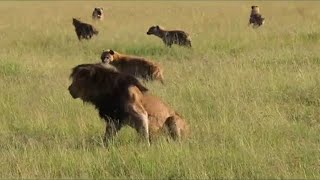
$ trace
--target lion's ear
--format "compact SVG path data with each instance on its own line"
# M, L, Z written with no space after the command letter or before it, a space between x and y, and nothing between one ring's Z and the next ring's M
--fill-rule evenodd
M112 55L114 55L114 51L113 50L109 50L109 53Z

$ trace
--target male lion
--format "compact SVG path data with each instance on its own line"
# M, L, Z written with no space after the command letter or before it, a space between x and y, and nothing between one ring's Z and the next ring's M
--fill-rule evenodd
M153 62L146 60L145 58L127 55L121 54L115 51L111 50L107 50L103 51L101 55L101 61L104 63L108 64L108 63L117 68L120 72L129 74L143 79L147 81L150 80L159 80L163 85L163 79L164 81L163 74L163 69L157 64Z
M93 35L98 35L99 31L97 30L96 29L96 28L89 24L81 22L81 21L75 18L73 18L73 24L75 28L75 31L79 40L84 39L91 39Z
M134 128L147 139L149 144L151 139L150 138L149 133L154 134L159 130L164 128L168 129L170 134L173 139L179 139L188 133L188 126L181 116L164 103L157 97L147 93L147 89L142 85L133 76L120 73L101 64L84 64L74 67L70 76L73 81L69 88L70 93L73 98L81 98L84 102L88 102L94 105L99 112L100 117L106 121L107 125L104 140L106 144L123 126L128 125Z
M100 64L82 64L73 68L70 77L72 79L72 83L68 89L73 98L79 98L94 105L99 112L100 117L104 119L107 123L104 140L106 144L109 138L111 138L122 126L127 124L135 129L146 138L146 139L149 144L148 115L141 102L142 93L148 90L138 80L130 75L123 74L113 70L114 69L109 69Z
M147 30L147 35L154 35L162 39L165 45L169 47L171 47L173 43L174 44L191 48L192 47L191 43L191 39L188 33L185 32L181 30L166 30L163 28L157 25L149 28L148 32Z

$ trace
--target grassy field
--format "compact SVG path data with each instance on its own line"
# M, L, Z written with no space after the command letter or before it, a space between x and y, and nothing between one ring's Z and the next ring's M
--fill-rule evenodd
M118 2L102 1L98 2L72 1L47 2L35 1L0 2L0 178L143 178L175 178L192 179L217 178L320 179L320 173L320 13L320 2L278 2L274 1L262 2L239 1L231 2L190 1ZM191 137L181 143L172 142L160 137L149 149L139 138L135 131L129 128L123 129L109 148L103 148L101 137L104 132L104 122L100 120L94 107L72 99L68 91L70 69L78 64L99 62L101 52L105 49L113 49L123 53L147 57L161 64L165 70L166 86L157 82L147 83L148 88L167 102L186 118L192 129ZM161 25L169 29L183 29L192 36L193 49L177 47L166 48L160 39L145 34L149 27L157 24ZM79 42L72 26L72 17L77 17L96 26L100 34L89 41ZM253 4L259 5L261 12L266 18L266 25L257 29L247 27L250 8ZM91 21L92 9L97 6L105 7L105 20L99 24Z

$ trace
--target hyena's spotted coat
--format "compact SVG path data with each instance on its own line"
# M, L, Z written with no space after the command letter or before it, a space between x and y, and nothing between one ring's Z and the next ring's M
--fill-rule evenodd
M253 25L253 27L256 28L264 24L265 20L264 16L263 18L262 15L260 13L259 7L257 6L251 6L251 12L249 20L249 24L248 25L254 24Z
M158 26L154 26L150 27L147 33L149 35L154 35L162 39L165 45L169 47L170 47L174 44L180 45L181 46L185 46L190 48L192 47L191 43L191 39L188 33L185 32L180 30L166 30L157 25Z
M93 35L98 35L98 30L96 30L96 28L89 24L81 22L81 21L75 18L73 18L73 24L75 28L75 31L79 40L84 39L91 39Z

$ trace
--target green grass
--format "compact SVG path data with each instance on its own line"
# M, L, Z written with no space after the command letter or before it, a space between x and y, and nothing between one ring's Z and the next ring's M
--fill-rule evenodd
M71 1L51 2L31 1L0 2L0 156L0 178L103 178L138 179L142 178L189 179L221 178L226 179L320 179L320 87L319 14L320 6L318 2L260 2L189 1L173 2L167 1L145 2L133 2L129 1L113 2L101 1L97 2ZM100 120L94 107L72 99L68 91L70 69L78 64L99 62L100 55L103 49L112 49L124 53L146 57L164 66L165 87L156 81L146 84L152 93L159 96L185 117L191 127L191 137L180 143L168 141L162 136L149 148L138 137L135 131L130 128L123 129L109 148L103 148L101 137L104 132L104 122ZM145 34L149 27L158 24L171 29L184 29L192 36L193 49L179 47L166 48L160 39ZM78 42L71 22L72 17L79 17L86 22L93 23L100 31L98 36L89 41ZM247 27L250 6L254 4L260 5L262 14L266 17L266 24L257 30ZM106 8L106 16L103 22L94 24L91 20L91 12L96 5Z

